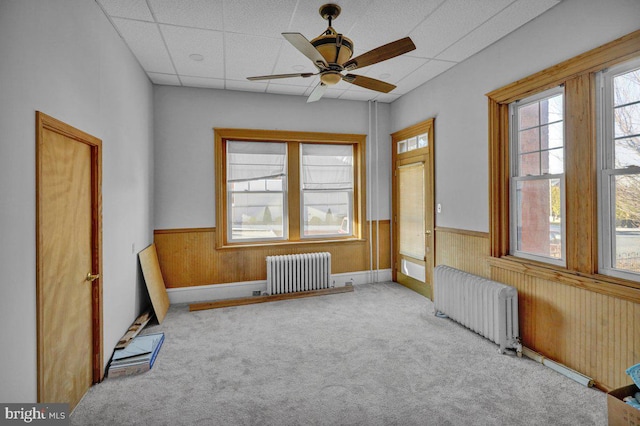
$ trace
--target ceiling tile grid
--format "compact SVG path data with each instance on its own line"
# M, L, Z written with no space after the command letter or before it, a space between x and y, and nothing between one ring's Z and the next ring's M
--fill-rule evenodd
M318 14L324 0L95 0L128 46L154 84L214 88L302 96L308 96L319 82L319 77L248 81L246 77L276 74L318 72L311 61L282 37L281 32L299 32L310 40L323 33L329 24ZM354 41L354 57L380 46L410 35L417 48L403 55L351 72L397 85L396 89L386 94L356 86L343 81L327 89L323 97L363 101L391 102L485 48L557 4L560 0L343 0L334 0L342 9L339 17L332 22L333 29Z

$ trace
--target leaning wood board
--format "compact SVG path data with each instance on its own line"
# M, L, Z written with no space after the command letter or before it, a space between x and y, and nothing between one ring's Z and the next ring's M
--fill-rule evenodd
M145 281L150 297L154 311L159 323L161 324L168 310L170 303L159 265L155 244L151 245L139 253L139 257Z
M195 311L204 310L246 305L269 302L302 298L342 293L353 292L354 290L352 285L347 285L343 287L338 287L316 290L305 291L274 295L270 295L221 300L217 301L196 303L189 305L189 311Z

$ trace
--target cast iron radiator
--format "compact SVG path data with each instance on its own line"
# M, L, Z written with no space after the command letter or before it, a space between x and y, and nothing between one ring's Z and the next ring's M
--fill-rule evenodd
M327 252L316 253L298 254L271 256L266 256L267 278L267 293L271 295L304 291L323 289L332 287L331 274L331 254Z
M518 297L517 290L513 287L459 270L448 266L440 265L434 269L434 306L436 314L441 313L470 329L498 344L500 353L504 353L506 348L515 349L519 356L522 350L519 335L518 310Z

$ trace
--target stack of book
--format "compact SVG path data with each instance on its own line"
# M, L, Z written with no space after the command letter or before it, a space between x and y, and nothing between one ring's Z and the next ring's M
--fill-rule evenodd
M125 348L115 350L108 371L108 377L116 377L133 375L145 372L152 368L164 339L164 332L152 334L135 336Z

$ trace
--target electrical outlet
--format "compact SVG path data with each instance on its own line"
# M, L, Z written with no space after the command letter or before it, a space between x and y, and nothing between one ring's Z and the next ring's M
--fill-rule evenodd
M441 213L442 211L442 206L439 202L437 205L437 213Z
M253 291L252 294L252 296L261 296L261 291Z

